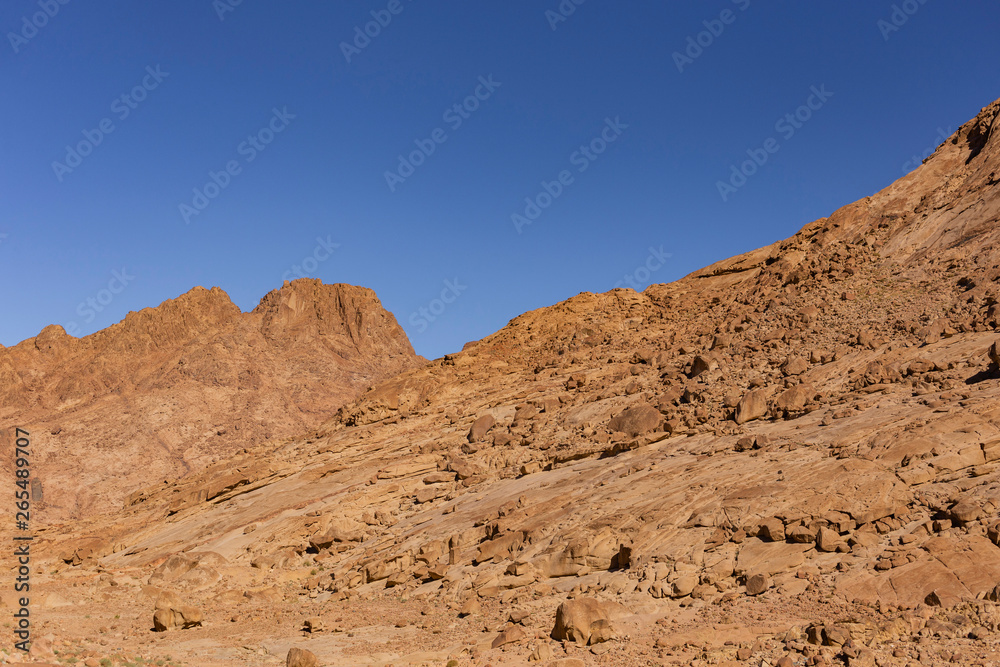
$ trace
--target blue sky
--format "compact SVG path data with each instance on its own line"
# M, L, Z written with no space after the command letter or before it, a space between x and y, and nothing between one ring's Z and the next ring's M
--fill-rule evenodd
M424 356L437 357L499 329L518 314L585 292L671 281L716 260L773 242L902 176L910 163L1000 95L1000 9L995 2L768 2L748 0L697 2L340 0L273 3L248 0L175 0L169 3L65 0L6 0L0 7L0 110L0 272L6 285L0 343L12 346L53 322L83 336L197 286L221 286L244 311L294 274L372 287Z

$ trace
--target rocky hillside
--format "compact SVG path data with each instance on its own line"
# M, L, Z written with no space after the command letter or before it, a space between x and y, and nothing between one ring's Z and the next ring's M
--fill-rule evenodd
M268 293L251 313L243 313L220 288L196 288L176 299L128 315L122 322L78 340L56 325L47 327L36 337L0 351L0 419L6 425L30 425L40 445L32 472L41 483L44 507L36 516L47 521L86 516L120 507L126 496L138 487L174 479L248 447L315 427L345 402L378 381L422 364L401 328L369 289L302 279ZM13 436L3 438L3 456L12 455Z
M40 618L74 657L116 656L190 660L200 664L295 665L648 665L986 665L1000 662L1000 323L1000 177L1000 100L966 124L917 170L884 190L810 224L786 241L716 264L672 284L580 296L524 315L463 351L380 382L309 433L229 458L195 475L135 492L115 514L46 530L35 546L53 573L39 581Z

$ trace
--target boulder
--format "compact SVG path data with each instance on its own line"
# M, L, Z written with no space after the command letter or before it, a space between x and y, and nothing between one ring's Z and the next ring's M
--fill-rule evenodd
M809 369L809 363L804 358L797 356L789 356L781 366L780 369L784 375L789 376L800 375Z
M148 583L152 585L174 581L196 567L197 563L194 559L185 554L174 554L156 568L149 578Z
M841 544L845 544L838 532L826 527L821 527L818 531L816 537L816 547L818 551L827 552L833 552L837 551Z
M524 629L518 625L513 625L501 631L491 644L491 648L495 649L508 644L524 641L528 636Z
M477 598L470 598L461 606L458 616L461 618L472 615L481 613L481 604Z
M791 544L784 542L775 543L765 542L757 538L748 538L740 550L736 563L735 572L738 576L742 574L750 575L759 573L768 574L774 574L799 567L805 560L805 551L812 548L809 544Z
M609 430L623 432L633 437L655 430L663 420L660 411L648 404L640 404L626 409L610 420Z
M462 460L454 460L448 463L448 470L455 473L456 477L460 480L465 480L482 473L482 469L477 464Z
M746 591L748 595L755 596L764 592L770 588L772 584L771 578L766 575L758 573L748 577L746 584Z
M734 418L737 424L741 425L747 422L765 417L768 411L767 399L764 390L760 389L754 389L745 394L736 407Z
M678 598L690 595L698 584L698 576L691 574L679 576L672 584L671 597Z
M728 348L732 343L732 336L727 334L719 334L714 337L711 347L711 350L720 350Z
M111 545L104 538L83 538L75 540L65 545L58 558L68 564L76 566L88 560L99 558L111 552Z
M860 370L860 377L858 383L860 387L866 387L875 385L892 383L901 381L901 376L894 368L883 365L880 361L871 361L864 368Z
M468 439L469 443L475 443L485 439L486 435L495 424L495 419L491 414L487 414L478 418L473 424L468 434Z
M174 629L186 629L201 626L204 619L201 611L189 605L171 605L155 609L153 620L154 624L154 631L162 632Z
M704 373L714 370L718 368L718 361L713 357L700 355L695 357L692 363L690 371L688 375L690 378L694 378Z
M982 510L978 504L967 500L962 500L951 507L948 513L950 518L959 525L963 525L974 522L980 518Z
M539 557L532 561L540 574L545 577L557 577L576 576L584 572L587 568L587 557L591 554L587 540L579 539L571 542L561 551Z
M772 517L761 522L758 531L758 536L772 542L783 542L786 538L786 536L783 522L780 519Z
M779 394L775 400L774 406L777 411L785 413L795 413L800 412L805 409L816 393L812 386L808 384L801 384L790 388Z
M793 543L808 544L814 543L816 539L816 531L806 526L799 525L789 529L786 534L788 541Z
M221 574L212 565L225 565L228 561L222 556L214 552L175 553L154 570L148 580L149 585L160 586L167 583L171 583L191 589L200 589L210 587L221 581Z
M286 659L286 667L319 667L319 662L317 656L311 652L307 650L293 647L289 649Z
M561 603L557 610L555 624L550 636L557 641L574 641L582 645L604 642L614 631L607 626L623 617L626 612L622 606L612 602L604 602L591 598L578 598Z

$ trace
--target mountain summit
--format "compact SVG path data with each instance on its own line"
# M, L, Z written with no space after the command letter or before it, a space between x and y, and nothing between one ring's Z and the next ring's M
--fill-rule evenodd
M48 520L77 518L120 506L126 494L154 479L173 479L241 449L252 448L268 439L293 435L316 426L349 399L375 382L422 364L400 326L370 289L341 284L325 285L318 280L299 279L267 294L251 313L242 313L221 288L196 288L159 306L128 314L123 321L79 340L66 334L61 326L48 326L37 336L0 351L0 408L6 423L31 424L45 436L32 472L42 483L46 507L38 515Z

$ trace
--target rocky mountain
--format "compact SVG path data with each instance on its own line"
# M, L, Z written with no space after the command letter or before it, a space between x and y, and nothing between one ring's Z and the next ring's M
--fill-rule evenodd
M37 580L40 626L63 657L187 661L208 665L519 665L534 661L544 665L990 665L1000 661L1000 260L1000 99L963 126L912 174L768 247L717 263L671 284L580 296L515 318L503 329L455 354L402 372L374 386L299 437L261 445L180 479L138 490L115 512L49 528L33 545L48 572Z
M78 518L121 507L126 495L140 486L175 479L243 449L314 428L347 401L376 382L422 364L399 325L370 289L301 279L268 293L251 313L243 313L220 288L198 288L158 306L131 313L119 323L79 340L70 336L58 325L47 326L37 337L0 350L0 417L5 425L31 425L40 446L31 467L41 485L44 508L36 516L48 521ZM4 438L5 456L14 440Z

